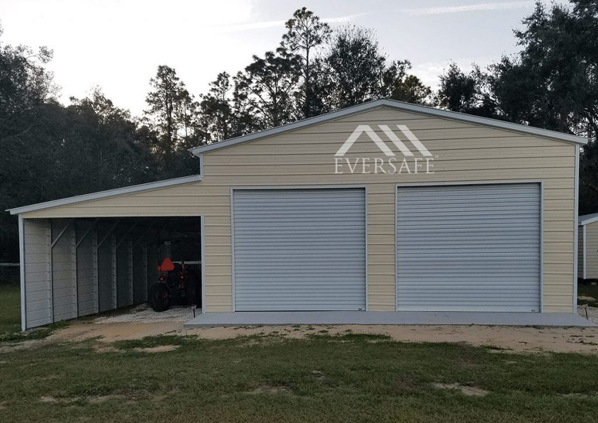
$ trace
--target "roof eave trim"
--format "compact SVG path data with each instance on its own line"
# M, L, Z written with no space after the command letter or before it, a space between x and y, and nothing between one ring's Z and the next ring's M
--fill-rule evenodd
M573 135L504 121L456 112L444 110L392 100L383 99L370 102L321 115L256 133L230 139L205 146L196 147L188 150L196 155L217 149L229 147L242 143L279 134L285 132L295 130L323 122L343 117L379 107L387 107L440 117L441 118L459 120L475 124L482 125L529 134L582 145L586 145L589 139Z
M127 194L153 190L167 187L201 181L202 175L194 175L185 177L176 178L131 186L87 194L55 200L6 210L12 215L16 215L36 211L73 204L101 199Z
M595 217L593 218L582 221L582 220L579 221L579 225L583 226L598 221L598 217Z
M386 100L378 100L346 108L336 111L327 113L314 117L308 118L292 123L280 126L251 134L233 138L208 145L189 149L190 152L197 155L216 149L228 147L244 142L267 137L321 123L327 121L347 116L378 107L383 107Z

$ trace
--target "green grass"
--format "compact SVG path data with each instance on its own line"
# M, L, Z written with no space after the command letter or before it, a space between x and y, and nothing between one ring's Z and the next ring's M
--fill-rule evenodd
M41 339L46 337L59 328L66 326L67 322L59 322L45 327L33 329L26 332L21 332L20 319L20 286L12 284L0 284L0 344L10 342L17 342L26 340Z
M98 340L13 350L9 343L0 344L0 422L64 422L87 421L118 422L304 422L402 422L442 421L447 422L574 422L598 420L598 358L576 354L513 354L495 347L477 348L459 344L415 344L394 342L386 336L347 333L342 336L330 336L325 331L302 340L273 335L245 337L231 340L209 341L192 337L162 336L114 343L111 349L98 349ZM18 290L0 287L0 327L4 335L18 332ZM489 392L483 397L467 396L457 389L437 389L435 383L475 387ZM176 345L173 351L150 353L142 349Z
M593 301L584 299L577 300L579 305L588 305L592 307L598 307L598 284L593 285L589 283L585 284L580 283L578 286L578 296L592 297L596 300Z
M572 354L518 355L455 344L411 344L394 342L379 337L322 335L303 340L291 340L276 336L239 338L232 340L210 341L188 337L166 336L116 343L113 351L99 352L94 349L97 341L57 345L0 354L0 420L14 422L72 422L81 420L111 422L163 421L171 423L192 421L263 422L443 421L447 422L512 421L561 422L597 421L598 417L598 361L595 357ZM436 389L433 383L458 384L490 391L486 397L469 397L457 390ZM139 349L176 344L174 352L149 353Z
M5 334L9 333L13 333L20 330L20 291L18 285L8 285L0 284L0 337Z

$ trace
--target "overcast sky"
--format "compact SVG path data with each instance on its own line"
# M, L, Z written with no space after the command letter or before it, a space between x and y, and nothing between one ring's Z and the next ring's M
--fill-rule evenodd
M521 20L533 11L534 1L466 0L378 0L359 1L339 0L318 1L262 0L159 1L155 0L0 0L0 21L4 29L3 43L37 46L46 45L55 51L51 67L65 103L70 96L83 97L96 85L119 106L130 109L136 115L143 111L150 80L159 64L173 66L194 96L206 91L208 83L222 70L233 74L248 65L253 54L261 55L277 46L284 31L284 23L296 9L305 6L333 25L349 23L374 29L381 46L390 59L409 59L413 65L413 72L430 85L437 86L438 76L451 60L466 68L473 62L484 66L518 50L511 30L521 26Z

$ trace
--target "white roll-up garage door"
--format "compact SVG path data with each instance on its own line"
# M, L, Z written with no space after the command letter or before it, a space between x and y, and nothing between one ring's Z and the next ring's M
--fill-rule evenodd
M235 190L233 194L233 224L234 298L236 311L313 310L364 310L366 302L366 235L365 224L366 216L365 193L364 189L295 189L291 190Z
M540 312L541 276L541 201L540 184L522 184L416 187L399 187L397 196L397 310Z

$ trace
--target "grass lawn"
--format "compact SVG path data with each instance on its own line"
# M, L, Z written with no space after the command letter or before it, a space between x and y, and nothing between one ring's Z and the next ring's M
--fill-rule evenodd
M333 337L323 331L305 339L286 339L280 336L247 337L230 340L204 340L192 337L165 336L118 342L108 348L94 339L77 343L53 344L11 351L7 342L0 343L0 422L69 422L82 421L123 422L304 422L351 422L355 421L396 422L440 421L447 422L581 422L598 420L598 359L594 356L571 354L514 354L493 348L479 348L458 344L416 344L393 342L385 336L347 334ZM3 330L13 330L8 315L19 316L8 305L15 292L0 290ZM162 346L170 346L171 350L154 352Z
M98 352L94 347L97 341L57 345L0 354L0 420L8 422L53 421L59 422L90 421L238 422L299 421L341 422L364 421L442 421L449 422L512 421L596 421L598 417L598 361L596 357L570 354L519 355L455 344L410 344L391 342L381 336L348 335L332 337L321 334L307 340L290 340L277 337L250 337L231 340L211 341L172 336L117 343L114 351ZM458 389L438 389L437 383L458 387L473 387L480 396L467 396ZM174 351L153 353L138 350L159 345L178 345Z
M34 339L40 339L46 337L56 329L65 325L63 321L47 327L31 330L25 333L21 332L20 319L20 285L6 284L0 284L0 346L2 342L11 342Z
M8 333L13 333L20 330L20 289L18 285L14 285L0 284L0 337Z

